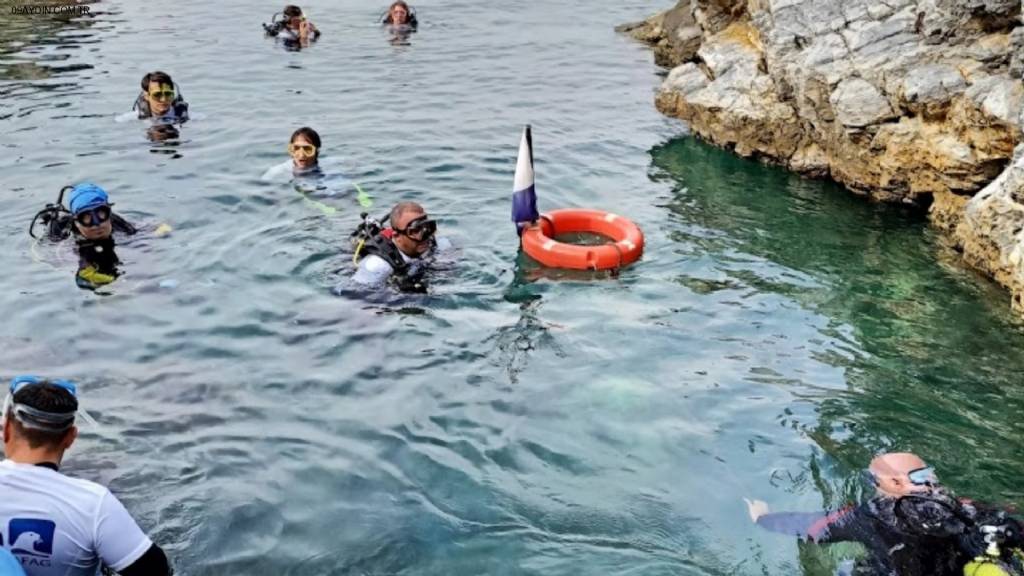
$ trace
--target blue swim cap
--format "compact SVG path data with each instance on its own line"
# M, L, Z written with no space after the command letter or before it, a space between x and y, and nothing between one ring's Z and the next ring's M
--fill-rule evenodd
M103 189L96 185L91 183L82 183L73 187L70 193L69 204L70 211L75 215L85 210L93 209L101 206L109 204L108 195Z

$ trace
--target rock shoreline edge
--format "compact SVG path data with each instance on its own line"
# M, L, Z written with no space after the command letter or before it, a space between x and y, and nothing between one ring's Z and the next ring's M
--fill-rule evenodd
M853 191L879 201L913 205L928 210L930 221L969 264L1009 289L1014 309L1024 314L1024 64L1024 0L679 0L676 6L640 22L621 26L617 29L653 46L656 63L671 69L655 100L661 113L684 120L696 136L741 155L775 163L810 177L831 178Z

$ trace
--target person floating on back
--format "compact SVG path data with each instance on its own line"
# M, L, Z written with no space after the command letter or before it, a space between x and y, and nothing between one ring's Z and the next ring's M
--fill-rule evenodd
M746 500L750 516L756 524L771 531L794 535L816 543L859 542L867 551L866 565L857 568L871 574L907 576L963 576L966 567L1000 566L1001 573L984 568L978 574L1019 574L1024 556L1020 556L1024 541L1024 525L1001 510L957 498L939 482L932 468L916 455L908 453L889 453L873 458L867 473L876 490L875 496L864 504L848 507L833 513L770 513L766 502ZM990 548L990 539L997 547Z
M163 550L146 536L119 500L106 488L90 481L72 478L59 472L65 454L77 438L76 415L79 410L76 384L63 380L47 380L33 376L20 376L13 379L1 414L5 460L0 463L0 534L6 535L5 546L20 562L28 576L95 576L103 566L123 576L169 576L173 571Z
M145 74L140 83L142 91L137 98L133 107L139 119L150 119L156 124L166 125L183 124L189 120L188 106L170 75L160 71L156 71Z
M270 24L263 24L266 35L272 37L280 39L286 42L299 43L304 46L310 42L318 39L321 33L315 25L310 20L306 18L301 8L294 5L287 5L280 14L275 14Z
M383 228L380 223L366 218L352 235L355 246L354 261L359 264L353 279L356 283L366 286L378 287L390 283L403 292L422 292L426 290L424 275L436 254L449 248L451 244L447 239L435 237L437 230L437 222L429 217L422 206L414 202L400 202L394 206L386 220L390 220L391 228Z
M79 263L75 282L84 289L94 289L112 283L120 274L120 261L116 253L115 234L119 236L131 236L137 233L137 229L122 217L114 213L106 191L93 183L81 183L61 190L56 204L50 204L36 215L30 227L30 234L36 238L35 228L39 222L46 227L46 238L53 242L60 242L70 237L74 237ZM68 208L63 207L63 194L68 191Z

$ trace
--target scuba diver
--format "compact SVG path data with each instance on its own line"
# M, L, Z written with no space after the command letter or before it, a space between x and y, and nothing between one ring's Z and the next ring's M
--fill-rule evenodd
M359 266L352 279L357 283L366 286L378 287L389 283L404 292L426 292L424 276L436 253L451 248L451 243L445 238L436 239L437 224L435 220L430 219L423 207L415 202L400 202L394 206L384 221L390 221L392 227L384 228L381 222L371 219L364 213L363 221L350 236L355 248L353 259Z
M381 19L382 24L393 26L405 26L414 29L418 26L418 22L415 10L411 8L404 0L395 0L391 5Z
M60 470L65 454L78 438L77 418L90 419L79 407L78 390L74 382L23 375L12 379L1 413L4 460L0 462L0 526L6 534L5 546L20 562L27 576L93 576L109 569L123 576L170 576L173 572L165 552L144 533L121 502L105 486L66 475ZM0 571L6 565L0 556ZM6 576L15 573L2 571Z
M404 0L396 0L389 8L381 18L381 24L384 25L391 34L390 43L397 46L404 46L410 44L409 39L412 33L416 32L418 25L418 21L415 10L410 7Z
M121 262L115 252L116 244L114 234L131 236L137 233L136 227L114 212L106 191L91 182L62 188L55 204L49 204L34 217L29 229L30 236L38 239L35 230L38 223L46 227L46 239L52 242L60 242L73 236L80 263L76 275L76 282L82 289L94 289L111 283L120 275L119 266ZM70 189L68 209L63 206L64 193Z
M325 174L320 165L321 136L311 127L301 127L292 133L287 148L292 160L271 167L261 176L261 180L266 181L279 180L288 175L296 189L309 202L328 215L336 213L338 209L327 205L313 198L326 196L335 197L340 195L351 187L357 192L356 199L362 207L367 208L373 205L371 197L357 184L348 180L339 173Z
M278 38L286 42L298 43L308 46L308 42L317 40L321 34L317 27L309 20L305 16L301 8L294 5L287 5L281 12L273 16L270 24L263 23L263 27L267 36Z
M318 177L323 175L319 165L320 153L322 143L320 135L311 127L305 126L294 131L289 140L287 151L291 157L289 161L270 167L260 178L265 181L279 179L286 174L296 178L303 177Z
M302 127L293 132L289 141L288 150L292 158L292 165L293 173L297 176L320 172L318 161L322 142L318 133L310 127Z
M940 484L932 468L916 455L908 453L887 453L871 460L867 475L876 489L876 495L864 504L848 507L832 513L770 513L766 502L746 500L750 516L756 524L771 531L795 535L813 543L858 542L866 549L866 557L859 560L852 573L885 576L1017 576L1024 574L1024 524L999 510L954 497L951 492Z
M154 124L163 125L183 124L189 120L188 107L176 85L168 74L160 71L156 71L145 74L141 81L141 91L132 108L137 112L138 119L152 119Z

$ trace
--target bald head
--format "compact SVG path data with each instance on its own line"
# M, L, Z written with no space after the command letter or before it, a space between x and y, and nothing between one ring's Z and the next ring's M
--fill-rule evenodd
M926 491L930 489L929 485L912 481L909 473L929 467L919 456L911 453L887 453L876 457L870 463L869 470L875 479L879 492L886 496L895 497L903 496L912 493Z
M392 224L400 229L404 229L408 222L417 218L425 214L425 210L419 203L408 201L398 202L392 209L389 218Z

